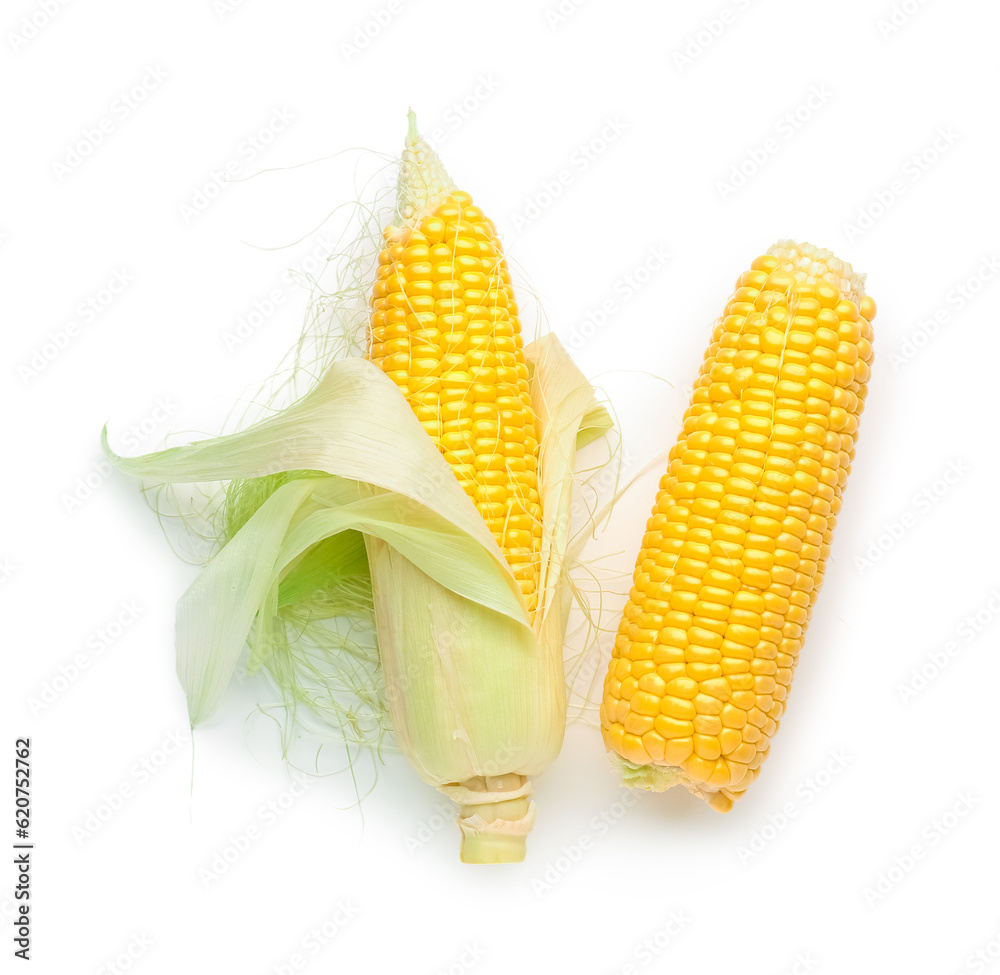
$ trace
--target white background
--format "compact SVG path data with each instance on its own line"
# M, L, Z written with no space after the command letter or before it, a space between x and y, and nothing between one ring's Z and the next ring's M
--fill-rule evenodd
M0 16L5 140L0 160L4 431L2 748L22 734L33 739L34 971L95 973L118 956L137 973L290 971L298 954L309 972L712 971L999 971L997 721L996 485L998 182L996 8L988 2L711 2L554 5L439 2L358 3L68 2L49 18L42 6L11 0ZM356 192L349 147L397 153L410 104L437 141L450 172L500 226L508 253L584 371L607 391L619 415L626 481L673 442L711 326L741 271L779 237L828 246L863 272L878 304L876 359L855 468L786 716L760 779L725 817L681 791L622 800L591 718L571 726L561 758L537 783L538 818L524 865L479 869L458 863L458 835L438 796L397 755L378 767L378 785L358 809L346 774L295 785L281 761L273 722L253 715L262 687L235 684L216 718L180 750L162 746L187 727L183 697L173 672L172 607L195 571L176 560L130 479L100 476L99 428L107 421L122 451L144 450L265 378L297 334L306 294L282 281L283 269L309 255L296 241ZM583 553L603 565L614 627L659 473L651 470L620 501L609 531ZM227 185L193 218L181 211L230 159L242 175L324 159ZM224 339L276 288L283 303L234 349ZM627 302L620 283L658 248L672 256ZM119 271L132 280L92 321L76 311ZM252 160L244 148L278 109L295 118ZM95 636L132 601L140 615L101 653ZM87 666L44 708L30 706L80 655ZM9 893L0 894L4 956L12 950ZM151 90L126 113L120 99L145 77ZM386 22L358 47L355 34L381 10ZM927 668L926 687L902 700L915 668ZM609 298L615 308L600 327L584 327ZM113 123L95 148L86 144L103 116ZM43 25L24 44L26 16ZM546 184L568 174L554 200Z

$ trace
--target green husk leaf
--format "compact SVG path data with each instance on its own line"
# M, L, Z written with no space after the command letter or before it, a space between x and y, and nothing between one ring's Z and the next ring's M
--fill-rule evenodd
M533 363L532 384L532 404L542 431L539 465L539 493L542 500L543 520L543 538L541 568L539 579L539 611L536 615L536 631L545 631L547 640L562 643L566 620L571 602L571 592L565 584L564 570L569 540L576 449L612 428L611 415L597 402L592 388L556 336L549 334L529 346L525 352Z
M460 488L448 466L393 383L380 369L363 359L350 357L336 360L311 391L289 407L237 433L133 458L120 457L110 449L106 427L102 434L102 444L111 461L123 472L155 482L189 482L257 478L289 471L314 470L379 487L422 504L482 544L500 566L517 601L523 606L523 598L498 547L471 500Z
M370 597L370 579L367 556L363 534L353 530L346 530L339 535L325 539L306 551L300 560L280 582L278 597L278 610L307 599L319 590L326 588L334 589L355 582L364 590L366 579Z
M488 529L393 383L381 371L363 360L348 358L335 361L314 389L291 407L236 434L129 459L114 454L103 439L110 458L124 471L150 480L177 481L272 477L276 464L287 464L290 470L320 472L272 482L277 485L214 558L179 604L177 622L178 672L188 698L191 724L203 722L216 709L256 619L250 667L254 671L269 657L268 646L281 643L278 608L292 604L290 585L306 592L308 572L321 575L324 568L343 581L367 575L358 550L358 532L383 539L442 586L525 627L529 626L522 594Z
M563 692L561 653L539 645L532 631L443 587L390 545L368 538L379 643L395 737L426 782L440 787L484 774L495 775L512 770L536 775L557 755L564 731L564 714L559 705Z
M272 568L295 512L311 491L311 484L301 479L283 485L263 503L241 532L210 562L178 603L176 621L177 659L178 676L187 696L191 725L199 724L215 710L232 676L251 626L272 581Z

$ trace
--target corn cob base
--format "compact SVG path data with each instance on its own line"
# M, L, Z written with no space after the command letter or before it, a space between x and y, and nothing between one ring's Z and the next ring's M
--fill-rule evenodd
M462 834L460 857L463 863L502 863L523 862L526 851L526 838L532 827L536 816L536 806L530 798L532 786L527 776L512 773L498 776L477 776L456 786L444 786L439 789L459 805L459 815L456 820Z
M827 251L783 240L751 264L718 322L648 525L604 688L601 721L605 745L617 755L625 784L660 792L679 783L720 811L728 811L758 774L782 714L802 640L822 578L867 389L875 304L863 294L863 278Z

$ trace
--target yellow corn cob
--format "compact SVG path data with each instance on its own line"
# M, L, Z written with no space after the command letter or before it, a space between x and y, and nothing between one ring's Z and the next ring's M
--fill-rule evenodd
M401 185L408 187L409 198L400 200L401 227L387 226L373 293L369 358L395 382L486 521L513 572L532 614L536 607L542 515L537 480L539 445L531 402L517 305L495 225L473 204L471 195L453 188L437 157L425 150L411 119L411 132L404 155Z
M827 251L783 240L751 264L719 319L647 526L604 687L601 721L605 745L621 756L625 782L658 791L680 783L720 811L728 811L758 773L781 716L813 602L819 590L867 390L875 303L863 293L863 278Z

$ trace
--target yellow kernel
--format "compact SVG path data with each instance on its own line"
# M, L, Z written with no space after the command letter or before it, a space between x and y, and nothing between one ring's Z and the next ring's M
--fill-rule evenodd
M716 736L722 731L722 724L720 718L714 715L707 715L699 714L693 719L694 731L699 734Z
M671 718L661 714L655 718L654 725L657 732L666 739L688 737L693 734L693 725L691 721L683 721Z
M743 743L743 739L739 730L729 727L724 727L718 734L720 746L721 754L725 756L731 756L734 751Z
M630 733L641 737L653 729L654 721L652 717L638 714L634 712L630 712L625 718L623 723L626 731Z
M691 737L682 737L678 738L667 739L663 759L664 763L673 766L679 766L689 758L693 753L693 741Z
M689 700L672 696L666 696L661 699L659 703L659 708L660 712L667 716L681 721L692 720L697 713L696 706Z
M720 717L722 725L729 728L738 729L742 728L747 722L747 715L744 710L731 704L725 704Z
M717 759L721 756L721 747L718 738L697 733L692 736L695 755L707 761L713 761Z

